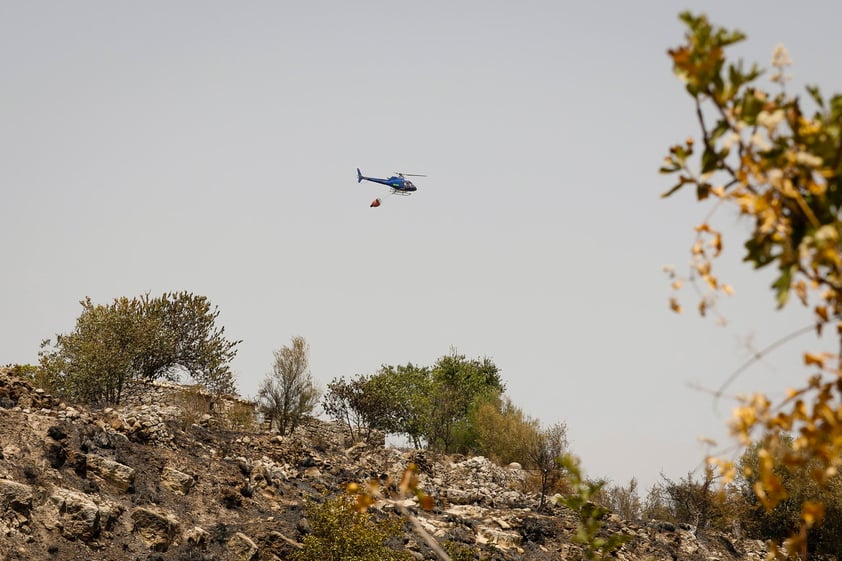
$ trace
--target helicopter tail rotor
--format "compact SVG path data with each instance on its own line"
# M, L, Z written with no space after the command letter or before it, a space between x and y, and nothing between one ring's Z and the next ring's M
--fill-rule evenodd
M361 182L363 178L363 177L359 168L357 168L358 179L358 183L362 183Z

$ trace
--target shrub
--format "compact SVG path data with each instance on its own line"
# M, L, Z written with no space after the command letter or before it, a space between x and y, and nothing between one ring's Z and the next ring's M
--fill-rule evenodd
M632 521L640 518L642 510L642 506L638 492L638 483L636 478L632 478L629 482L627 486L623 486L612 484L608 484L602 488L596 500L600 504L611 510L623 519Z
M400 523L396 520L385 520L375 521L369 513L356 510L353 498L346 496L340 496L335 498L327 499L323 503L309 502L306 508L306 514L311 526L311 532L303 540L303 549L294 555L293 561L411 561L412 557L408 551L389 548L387 542L397 539L402 535Z
M538 421L524 414L522 410L514 405L509 397L495 395L479 401L469 414L469 421L475 436L475 452L485 456L503 465L513 462L529 464L529 443L535 439L539 430Z
M231 341L225 338L223 328L214 325L219 314L205 297L179 291L152 298L147 294L137 298L117 298L109 305L95 305L89 297L81 302L83 309L72 332L55 336L55 341L46 339L39 354L41 370L49 387L64 397L97 404L119 404L127 386L133 380L178 380L181 374L187 374L195 381L215 392L234 393L234 379L228 363L236 356L236 348L240 341Z
M652 518L678 524L689 524L698 530L709 529L730 530L744 518L745 502L735 486L731 485L723 486L718 482L718 478L711 469L707 469L703 478L698 479L691 473L677 481L662 476L663 483L656 484L651 488L642 508L643 518Z
M788 491L788 496L768 511L753 492L758 480L758 444L748 449L741 459L741 489L749 508L744 518L744 524L750 536L761 539L785 540L798 529L802 521L801 504L823 503L822 515L819 520L820 524L816 524L806 532L806 548L810 555L837 554L842 550L842 476L834 475L821 486L810 474L819 467L819 460L788 467L780 465L774 471ZM781 438L779 444L782 450L792 449L792 438Z

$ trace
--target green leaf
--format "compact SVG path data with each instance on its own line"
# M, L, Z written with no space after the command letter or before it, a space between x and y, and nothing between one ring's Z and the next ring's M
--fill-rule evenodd
M776 291L777 306L780 310L786 304L788 300L793 277L794 267L788 267L781 270L781 275L773 282L772 286Z
M749 238L744 245L747 251L747 253L743 260L754 264L755 268L761 268L771 263L775 258L771 252L773 245L771 239L767 236L758 238L758 237Z
M720 161L719 155L711 147L706 147L703 153L701 161L702 167L702 173L706 173L711 172L715 170L719 167Z
M676 192L683 187L683 185L687 182L683 181L679 181L679 182L667 191L661 194L661 198L666 198L670 196Z
M757 120L757 116L763 108L764 101L756 96L754 90L749 90L744 96L742 100L742 105L740 115L742 120L749 125L755 125Z
M824 101L822 96L819 90L818 86L812 85L807 85L806 89L812 98L820 108L824 109Z

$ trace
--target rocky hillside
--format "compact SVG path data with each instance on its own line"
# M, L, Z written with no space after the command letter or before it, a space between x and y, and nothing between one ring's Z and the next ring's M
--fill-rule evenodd
M209 414L199 415L172 405L153 404L95 411L67 405L0 369L0 558L7 560L102 560L117 561L212 560L265 561L290 559L309 529L304 510L305 500L339 492L346 483L400 477L410 462L418 465L421 487L436 500L436 508L428 512L407 500L410 511L439 542L454 541L473 548L477 559L511 561L580 559L579 549L570 540L576 529L575 515L561 507L546 513L536 513L538 497L525 491L525 472L516 465L500 467L482 457L437 457L419 452L359 444L348 447L334 425L314 420L287 438L257 429L233 430ZM606 531L622 531L634 537L615 555L618 560L722 561L761 560L766 556L764 544L721 534L708 534L664 523L633 523L613 518L607 520ZM417 560L437 558L405 519L406 547ZM400 517L391 504L379 504L372 509L376 516Z

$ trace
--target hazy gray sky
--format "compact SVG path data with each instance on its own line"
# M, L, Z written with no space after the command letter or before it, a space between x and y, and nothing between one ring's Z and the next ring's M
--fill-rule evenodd
M728 442L724 426L733 402L719 401L691 386L718 387L749 354L748 340L760 347L810 321L802 309L773 314L768 274L757 275L739 265L739 247L727 246L721 273L738 291L722 310L732 322L724 329L690 314L675 317L667 308L670 291L661 265L687 263L693 227L708 212L687 193L665 201L658 197L671 183L656 172L669 145L697 132L691 102L672 75L666 49L680 43L684 30L676 15L685 8L707 12L715 22L747 32L750 39L734 51L767 67L775 44L786 43L794 62L792 90L816 82L828 93L842 91L840 2L726 2L396 1L188 1L148 2L0 0L0 177L3 275L0 279L0 364L36 362L40 340L72 329L85 295L106 304L116 297L184 290L207 296L219 309L228 336L243 340L233 366L241 393L251 397L272 365L272 352L300 334L312 345L311 370L323 386L335 376L374 372L381 364L431 364L453 346L469 357L490 356L501 369L513 401L546 424L566 421L572 445L589 474L624 483L635 475L646 488L662 473L674 479L697 467L706 450L695 440L702 434ZM797 351L812 344L808 338L764 360L737 381L732 391L779 390L804 378ZM428 174L413 197L391 197L375 210L368 203L384 191L356 180L356 168L380 178L397 171ZM732 214L719 218L734 233L743 228Z

